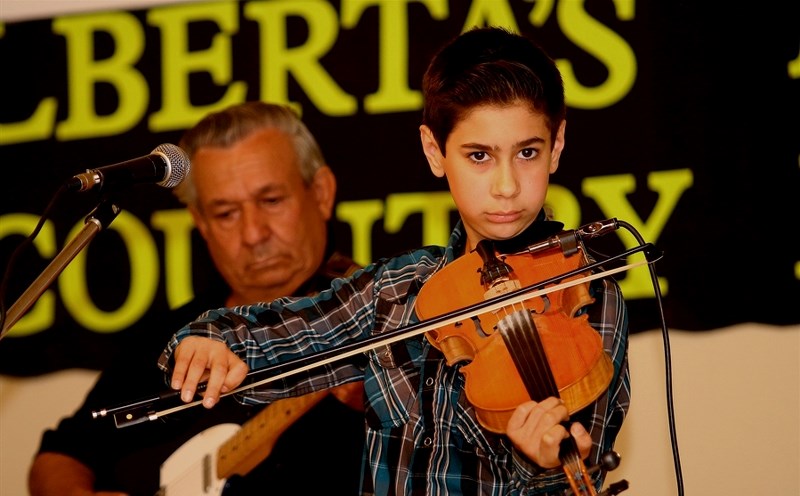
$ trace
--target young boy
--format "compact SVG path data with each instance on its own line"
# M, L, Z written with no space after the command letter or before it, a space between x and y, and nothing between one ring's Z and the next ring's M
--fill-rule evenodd
M565 141L565 109L562 79L554 63L538 46L525 38L497 28L480 28L464 33L442 49L431 62L423 80L424 108L420 132L422 147L434 176L446 177L461 218L446 247L426 247L374 263L352 277L335 281L330 289L313 298L281 299L268 303L211 311L176 333L159 362L185 401L191 401L201 379L207 381L202 403L210 409L222 394L237 388L248 372L383 334L419 321L414 304L421 288L438 271L464 254L471 253L481 240L509 240L547 222L543 209L550 174L556 172ZM608 388L573 416L559 395L518 404L501 433L483 427L465 394L465 376L459 371L463 363L448 365L442 353L421 335L369 350L366 361L348 358L239 392L247 403L266 402L363 379L365 388L367 437L362 494L562 494L569 488L558 452L562 441L570 436L587 466L597 465L601 454L611 449L628 408L627 309L615 283L607 278L591 283L594 303L583 308L613 364ZM592 474L596 488L603 486L603 470Z

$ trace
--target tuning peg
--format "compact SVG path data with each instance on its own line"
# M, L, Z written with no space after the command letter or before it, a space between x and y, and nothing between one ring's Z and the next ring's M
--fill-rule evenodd
M621 460L621 456L615 451L611 450L606 452L601 455L600 462L600 468L606 471L612 471L616 469L619 465Z
M623 479L617 482L610 484L608 488L600 492L597 496L613 496L618 494L627 489L628 489L629 485L627 481Z
M611 450L602 454L600 458L600 463L586 470L591 474L600 470L602 470L606 472L615 470L619 465L622 457L615 451ZM618 482L610 484L608 488L599 493L598 496L613 496L618 494L627 489L629 485L625 479Z
M621 456L615 451L611 450L602 454L600 458L600 463L587 469L588 474L592 474L600 470L607 472L612 471L618 467L621 460Z

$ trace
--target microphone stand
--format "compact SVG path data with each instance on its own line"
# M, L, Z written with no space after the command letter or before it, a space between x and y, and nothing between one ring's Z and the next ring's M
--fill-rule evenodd
M0 334L0 341L11 328L30 308L75 257L97 234L114 220L121 210L105 197L86 218L83 229L63 248L39 276L9 309Z

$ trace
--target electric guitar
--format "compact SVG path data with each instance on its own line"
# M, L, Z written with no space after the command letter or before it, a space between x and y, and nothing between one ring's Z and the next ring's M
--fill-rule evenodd
M170 455L160 467L160 487L155 496L221 496L229 478L235 475L244 476L269 456L279 436L298 419L324 398L332 390L324 390L301 396L277 400L241 426L234 423L219 424L197 434Z

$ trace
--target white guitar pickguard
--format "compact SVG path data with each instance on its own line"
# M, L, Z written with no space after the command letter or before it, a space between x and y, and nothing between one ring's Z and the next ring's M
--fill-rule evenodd
M174 452L162 465L160 471L161 486L159 490L158 496L221 496L227 479L217 479L217 459L219 447L241 429L240 425L231 423L215 425L207 429L193 437Z

